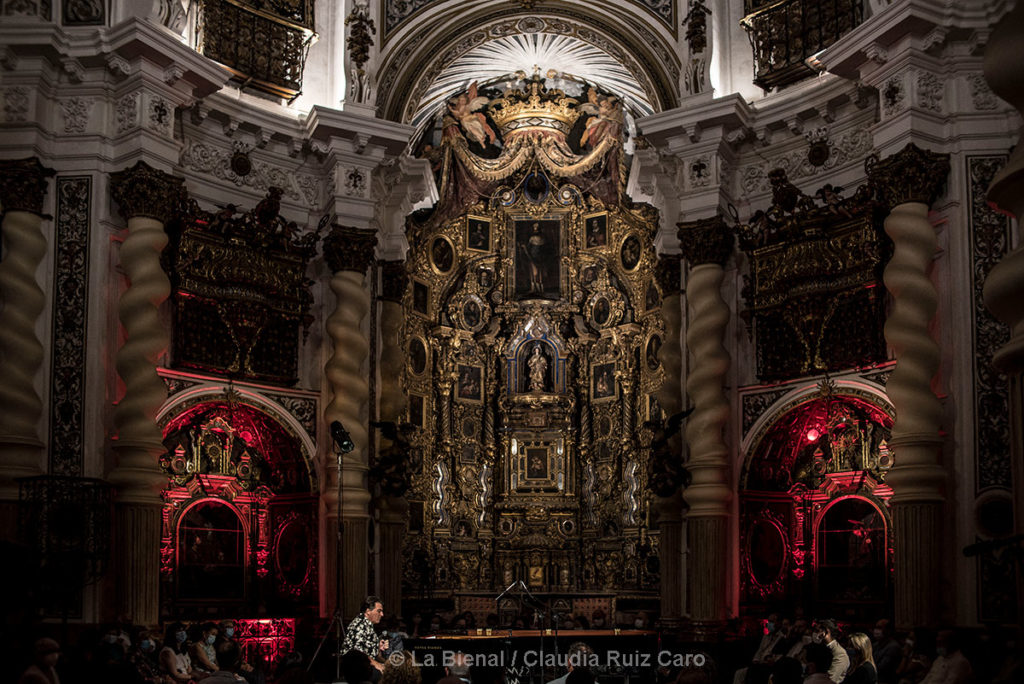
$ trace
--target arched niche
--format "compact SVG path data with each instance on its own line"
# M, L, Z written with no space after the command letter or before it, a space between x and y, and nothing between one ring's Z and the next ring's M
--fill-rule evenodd
M160 414L166 451L160 462L170 481L162 496L165 501L161 547L164 604L169 612L183 616L198 615L211 603L239 615L256 612L261 604L272 614L287 615L316 602L319 477L302 437L278 416L232 392L199 391Z
M888 446L894 413L884 397L861 383L826 383L801 387L781 398L756 422L745 444L745 456L739 477L742 602L753 612L799 603L822 610L868 612L879 608L889 591L889 575L892 566L887 501L893 493L884 478L894 462ZM858 534L868 535L877 554L869 570L858 565L865 559L835 545L852 543ZM861 587L857 596L839 598L836 582L848 587ZM840 519L846 509L852 507L864 515Z

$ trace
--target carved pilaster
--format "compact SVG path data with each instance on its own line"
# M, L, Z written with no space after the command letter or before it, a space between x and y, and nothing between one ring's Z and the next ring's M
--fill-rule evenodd
M920 149L911 142L898 153L880 161L870 161L867 166L869 181L883 205L891 209L901 204L914 202L930 205L935 201L945 182L950 170L949 155L935 153Z
M126 220L141 217L151 218L163 224L173 217L180 207L185 197L184 179L175 177L151 167L143 161L138 161L134 166L111 175L111 192L113 199L117 202L120 213Z
M362 229L353 227L333 225L329 234L324 238L322 245L324 257L332 273L349 272L365 273L374 256L374 251L377 241L375 230L369 229Z
M22 211L42 215L42 206L48 183L47 179L55 174L55 170L44 167L36 157L19 160L8 160L0 161L0 209L5 213L11 211Z
M691 563L687 579L689 615L694 622L715 624L724 621L728 616L726 599L729 579L732 573L728 569L728 565L720 562L722 551L728 544L728 525L726 516L690 516L687 521L688 558L698 560Z
M706 264L716 264L723 267L733 252L735 241L734 233L718 215L710 218L676 224L679 228L678 235L683 258L687 260L691 267Z
M42 443L39 438L39 425L42 413L42 401L35 388L35 377L43 361L43 346L36 333L36 323L45 305L45 297L35 275L47 249L47 241L42 231L42 205L48 179L54 172L41 166L36 158L0 163L0 207L3 211L2 222L3 258L0 264L0 375L0 406L4 407L0 414L0 498L17 499L16 478L39 474Z
M681 255L677 254L659 254L655 272L655 277L660 288L664 298L679 294L681 286Z
M408 277L405 266L405 262L401 260L381 261L381 300L400 303L403 297L408 284Z

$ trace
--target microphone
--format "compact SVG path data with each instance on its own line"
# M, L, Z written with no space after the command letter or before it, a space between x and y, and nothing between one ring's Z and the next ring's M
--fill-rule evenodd
M330 430L332 438L337 448L341 453L346 454L354 450L355 446L349 434L345 429L340 421L336 420L330 424Z

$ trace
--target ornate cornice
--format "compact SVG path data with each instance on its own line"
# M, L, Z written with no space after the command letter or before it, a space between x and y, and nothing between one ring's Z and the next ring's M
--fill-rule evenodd
M727 226L719 215L705 219L678 223L678 236L683 257L688 261L691 267L707 264L724 265L732 253L735 241L733 230Z
M401 260L380 261L381 269L381 299L394 302L401 302L405 292L408 282L408 278L405 267L405 261Z
M138 217L147 217L166 223L179 209L187 195L183 179L152 168L143 161L138 161L133 167L111 174L111 195L118 205L121 215L127 220Z
M866 165L870 184L874 189L881 203L889 209L908 202L918 202L930 205L934 202L945 182L950 170L949 155L936 153L920 149L911 142L899 152L880 161L870 157Z
M36 157L17 160L0 160L0 208L4 212L13 210L30 212L41 216L43 200L47 189L47 178L55 175L55 170L44 167Z
M362 229L353 227L333 225L329 234L324 238L322 245L323 253L331 272L354 271L364 274L373 259L377 239L375 231L371 229Z
M659 254L655 272L655 277L664 297L667 297L679 294L681 287L681 262L682 256L679 254Z

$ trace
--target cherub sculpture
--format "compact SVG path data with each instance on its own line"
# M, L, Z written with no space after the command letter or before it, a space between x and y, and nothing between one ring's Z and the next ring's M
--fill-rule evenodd
M607 137L618 138L621 134L624 119L620 102L617 97L601 95L593 88L589 88L588 93L588 101L580 106L580 110L593 116L588 120L580 141L581 147L595 147Z
M478 95L477 82L474 81L469 87L467 91L448 101L447 105L449 113L459 124L465 136L480 145L485 147L497 141L497 135L488 123L486 116L480 110L490 102L487 97Z

